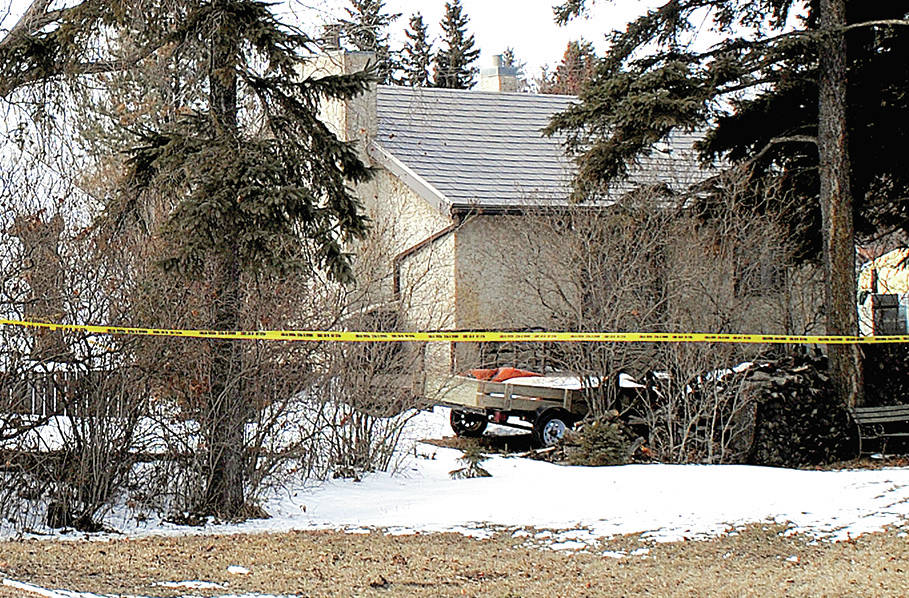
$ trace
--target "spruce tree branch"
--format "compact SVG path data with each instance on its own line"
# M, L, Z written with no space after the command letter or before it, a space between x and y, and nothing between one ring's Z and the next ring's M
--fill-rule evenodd
M716 90L718 94L725 95L754 88L756 86L775 82L774 78L767 77L767 78L756 79L735 85L727 86L717 86Z
M828 31L813 29L787 32L753 41L736 40L734 46L742 48L753 48L771 45L782 40L796 38L807 38L813 41ZM897 26L909 26L909 19L886 19L880 20L866 21L847 25L830 30L835 33L843 33L858 29L870 27ZM703 57L710 57L730 50L730 43L716 45L712 50L699 55Z
M841 31L847 32L856 29L868 27L887 26L909 26L909 19L888 19L884 20L878 20L861 22L861 23L850 24L838 29Z
M39 30L52 22L62 14L65 9L61 9L48 13L47 9L53 0L35 0L20 18L5 37L0 42L0 48L4 47L17 40L34 32Z
M136 65L142 60L154 54L163 44L157 43L144 48L140 48L126 57L121 59L86 62L68 62L62 61L54 65L50 73L45 67L33 67L20 74L0 81L0 98L5 97L17 88L64 75L86 75L119 72Z
M42 63L28 64L24 61L16 66L16 70L0 79L0 98L7 96L17 88L66 75L87 75L119 72L133 67L168 44L182 41L191 24L183 23L174 30L143 47L138 48L121 58L102 59L89 61L80 60L78 56L64 56ZM101 0L86 0L67 8L44 12L53 0L36 0L4 39L0 41L0 56L4 61L9 57L14 57L21 47L27 47L30 38L41 39L41 30L53 24L65 24L72 18L78 19L82 10L105 5Z
M775 146L786 143L803 143L817 145L818 141L817 137L805 135L793 135L791 136L777 137L770 139L768 143L756 154L748 160L748 164L752 164L758 161L771 151Z

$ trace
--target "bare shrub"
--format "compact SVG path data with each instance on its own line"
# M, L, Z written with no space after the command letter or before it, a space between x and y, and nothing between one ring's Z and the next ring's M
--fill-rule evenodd
M396 450L401 442L406 425L420 408L433 402L433 386L427 383L427 345L423 343L399 342L377 342L373 343L339 343L326 346L326 366L320 382L313 388L313 397L319 401L318 417L323 423L323 434L327 468L335 475L354 477L366 471L388 471L396 467ZM440 288L433 270L439 257L430 246L424 254L402 266L394 259L395 249L391 244L396 223L394 219L375 219L372 233L357 247L356 275L358 283L355 287L338 287L333 307L345 329L372 332L408 331L415 326L423 328L441 328L448 316L444 309L444 288ZM388 267L406 269L403 273L390 271Z
M740 379L732 377L732 384L727 378L732 372L725 367L742 359L738 351L730 351L728 347L709 344L686 345L682 344L659 348L654 358L661 368L658 373L652 373L648 391L631 411L645 422L649 435L645 440L658 459L670 462L696 462L717 463L740 462L746 456L751 445L754 422L754 406L749 395L740 384Z
M93 334L7 327L4 331L2 386L0 392L5 427L3 449L7 463L4 507L19 526L75 527L86 530L97 529L99 516L134 481L133 470L137 457L145 451L141 424L148 392L148 376L129 361L137 340ZM19 319L64 324L99 321L119 324L117 314L124 309L124 266L116 255L100 253L91 234L77 234L61 215L42 210L16 215L2 246L8 260L21 266L3 290L7 314Z
M784 202L769 191L763 209L745 208L743 181L732 178L720 182L723 192L705 200L685 199L674 205L645 193L629 196L609 207L580 206L530 217L509 272L513 285L542 305L536 319L541 328L585 332L640 332L803 333L816 332L822 295L813 268L796 263L779 207ZM659 459L676 462L727 462L741 460L747 451L753 415L747 396L726 389L721 371L759 356L769 348L751 345L713 344L567 343L549 351L547 369L572 371L589 383L588 394L592 417L600 417L614 409L646 423L649 447ZM619 372L629 372L642 381L648 372L659 372L660 386L636 395L624 392L616 381Z
M144 493L149 506L167 512L204 512L211 498L206 494L221 466L219 458L226 451L237 451L241 456L244 498L249 507L247 515L262 514L255 504L274 476L307 468L299 463L309 455L308 436L302 435L292 419L302 408L303 398L316 380L324 363L324 348L316 343L247 340L237 341L142 336L133 355L134 363L151 374L149 415L161 450L154 472L158 477L156 491ZM332 325L332 314L320 310L319 295L310 279L246 273L242 278L243 312L242 329L285 328L325 329ZM157 269L148 269L134 291L130 316L146 327L204 329L220 299L207 281L185 281ZM212 380L216 357L223 345L237 353L239 367L231 370L223 385L215 386ZM238 392L241 399L232 410L224 409L220 397L229 390ZM240 422L228 447L218 429Z
M156 476L155 492L146 492L139 498L150 508L179 515L179 521L198 521L212 477L218 474L217 450L211 450L212 430L224 425L223 418L237 418L245 423L230 450L241 450L248 516L265 514L256 506L266 490L290 480L323 479L332 475L357 476L367 471L390 470L405 426L420 402L422 346L402 343L329 343L262 341L229 341L143 337L134 353L135 362L153 373L149 416L164 448L148 475ZM400 298L387 301L387 273L379 268L378 250L378 237L374 246L364 240L357 253L357 285L346 286L333 283L315 269L284 277L262 274L245 274L242 283L244 328L391 331L403 329ZM208 321L220 298L205 281L184 281L150 268L135 287L130 316L140 323L165 328L198 328ZM242 412L225 412L218 404L218 391L211 383L216 344L230 342L239 355L240 370L230 372L226 385L235 385L245 407Z

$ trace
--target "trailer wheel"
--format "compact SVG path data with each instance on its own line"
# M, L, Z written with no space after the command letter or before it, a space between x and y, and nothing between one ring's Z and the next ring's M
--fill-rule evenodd
M573 423L573 418L565 411L558 409L550 409L539 414L533 424L533 440L536 446L544 448L555 445L565 434L571 427Z
M482 436L487 426L488 422L485 416L470 412L452 409L450 416L450 425L455 434L460 437L470 437L470 438Z

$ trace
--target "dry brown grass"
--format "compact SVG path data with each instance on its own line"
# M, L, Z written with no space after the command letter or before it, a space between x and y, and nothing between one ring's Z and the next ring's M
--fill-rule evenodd
M318 597L381 596L445 597L472 596L503 598L614 596L906 596L909 591L909 541L895 532L865 536L851 542L810 544L807 538L782 536L779 526L755 526L735 535L714 540L650 546L647 557L609 558L599 552L570 554L521 546L521 540L504 533L487 540L475 540L452 534L427 534L394 537L376 533L361 535L325 532L99 541L23 541L0 543L0 570L3 576L48 587L111 594L158 596L254 592ZM154 585L157 581L204 580L224 584L222 592L171 590ZM645 544L640 537L624 537L604 543L600 550L630 550ZM248 576L235 576L226 571L232 563L251 569ZM22 592L0 589L0 597L22 596Z

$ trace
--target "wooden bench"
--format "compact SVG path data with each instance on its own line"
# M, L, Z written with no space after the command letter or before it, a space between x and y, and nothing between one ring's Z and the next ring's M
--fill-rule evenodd
M890 438L909 438L909 405L895 405L893 406L867 407L856 407L850 410L852 416L857 426L859 435L859 455L863 454L863 442L870 440L883 440L881 448L882 453L886 447L886 441Z

